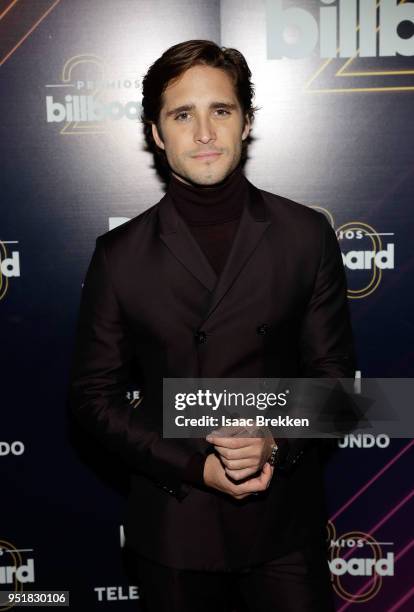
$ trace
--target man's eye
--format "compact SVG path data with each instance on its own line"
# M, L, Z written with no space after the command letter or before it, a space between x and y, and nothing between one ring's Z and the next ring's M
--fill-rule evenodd
M188 117L190 115L186 112L182 112L177 115L176 114L175 120L181 121L185 121Z
M221 116L225 116L230 115L230 112L226 109L222 108L224 109L216 109L216 112Z

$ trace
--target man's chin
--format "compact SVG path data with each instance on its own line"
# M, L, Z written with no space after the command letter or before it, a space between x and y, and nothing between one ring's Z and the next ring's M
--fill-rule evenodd
M217 172L206 168L204 172L183 174L177 173L175 170L174 173L177 177L179 179L186 183L190 184L197 187L204 187L213 186L220 183L225 180L232 170Z

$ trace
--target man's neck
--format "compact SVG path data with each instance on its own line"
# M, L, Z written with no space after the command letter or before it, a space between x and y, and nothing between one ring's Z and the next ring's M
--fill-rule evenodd
M240 217L242 209L246 201L248 192L248 184L240 165L221 182L211 186L204 186L188 184L171 172L168 192L181 216L190 224L198 225L222 223Z

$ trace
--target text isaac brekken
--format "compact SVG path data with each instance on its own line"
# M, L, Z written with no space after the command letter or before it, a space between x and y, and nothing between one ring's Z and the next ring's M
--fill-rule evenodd
M255 418L239 418L227 417L223 415L219 417L208 416L204 415L197 418L191 418L180 415L175 418L175 425L181 427L222 427L226 426L253 427L309 427L309 419L305 418L293 418L289 416L277 417L272 418L261 415L256 415Z

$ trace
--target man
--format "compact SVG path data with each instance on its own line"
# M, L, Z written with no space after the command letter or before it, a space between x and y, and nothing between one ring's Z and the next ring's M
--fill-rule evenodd
M251 73L243 56L237 50L221 48L209 41L192 40L170 47L150 68L143 82L143 118L146 137L169 181L167 192L160 202L117 229L99 237L84 284L71 385L71 408L81 424L126 461L132 473L126 530L126 544L134 552L143 607L149 611L232 611L237 596L247 611L322 612L333 610L325 548L323 484L318 445L263 437L239 438L213 436L205 439L167 439L162 436L162 377L353 377L353 348L342 262L336 237L324 216L308 208L253 187L241 171L253 120ZM140 385L144 400L134 409L126 399L126 390L134 381Z

